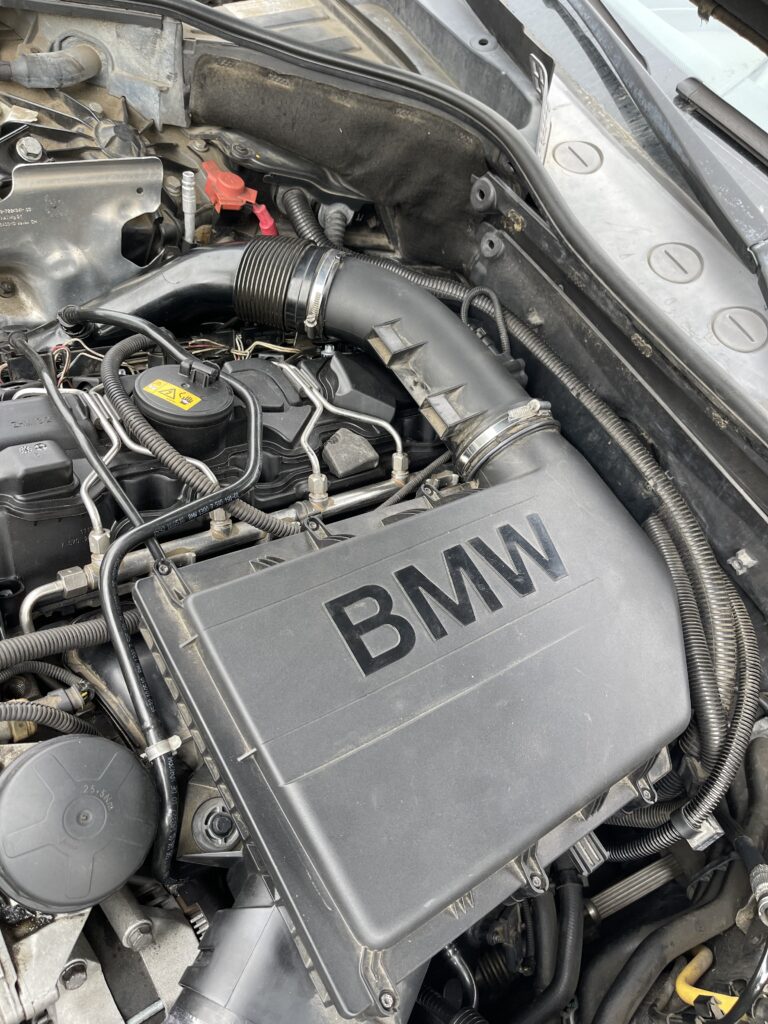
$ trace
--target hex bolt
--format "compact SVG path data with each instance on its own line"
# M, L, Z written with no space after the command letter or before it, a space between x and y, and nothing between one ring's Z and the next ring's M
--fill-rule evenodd
M22 137L16 145L16 155L23 161L27 163L32 163L39 162L43 157L45 152L42 144L39 139L32 135Z
M204 153L208 150L209 146L208 142L205 139L200 138L190 141L190 148L195 152L200 154Z
M12 296L15 292L15 283L7 279L0 282L0 295L4 297Z

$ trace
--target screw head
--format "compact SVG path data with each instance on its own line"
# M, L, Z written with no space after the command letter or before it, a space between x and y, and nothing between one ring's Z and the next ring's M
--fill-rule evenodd
M195 152L199 153L203 153L207 151L208 147L208 142L204 139L195 139L190 142L190 148Z
M383 1010L389 1013L395 1008L396 1002L395 994L389 990L383 990L379 995L379 1003Z
M542 888L543 884L541 877L537 875L532 875L530 879L530 883L532 888L537 891Z
M7 297L12 296L15 292L15 286L13 282L9 280L0 281L0 293L3 297Z
M234 826L233 820L229 814L222 812L218 812L213 815L209 821L208 826L212 834L218 838L225 838L230 835Z

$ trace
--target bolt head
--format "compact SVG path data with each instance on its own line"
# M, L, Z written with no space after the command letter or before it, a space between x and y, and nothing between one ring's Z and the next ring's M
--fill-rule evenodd
M44 155L44 149L42 144L39 139L31 135L20 139L16 146L16 154L23 162L32 163L40 161Z
M379 995L379 1003L383 1010L390 1013L394 1008L396 1004L396 998L394 993L388 990L384 990Z
M194 152L199 153L205 153L208 149L208 142L204 139L195 139L190 142L190 147Z

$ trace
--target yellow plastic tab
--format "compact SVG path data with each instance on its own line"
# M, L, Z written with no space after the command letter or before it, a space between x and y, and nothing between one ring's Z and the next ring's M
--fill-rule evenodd
M203 399L188 391L159 378L154 380L149 384L143 387L144 391L157 397L182 410L190 410Z

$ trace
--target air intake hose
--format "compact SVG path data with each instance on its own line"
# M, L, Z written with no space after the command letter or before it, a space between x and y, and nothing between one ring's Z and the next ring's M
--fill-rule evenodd
M258 238L247 247L234 282L235 311L245 322L267 324L289 332L302 331L317 339L327 334L368 348L394 373L440 438L449 446L462 477L470 479L489 458L515 439L537 430L557 427L545 403L531 400L520 384L504 370L498 357L440 301L419 287L378 266L344 256L340 251L320 248L305 240L286 238Z

